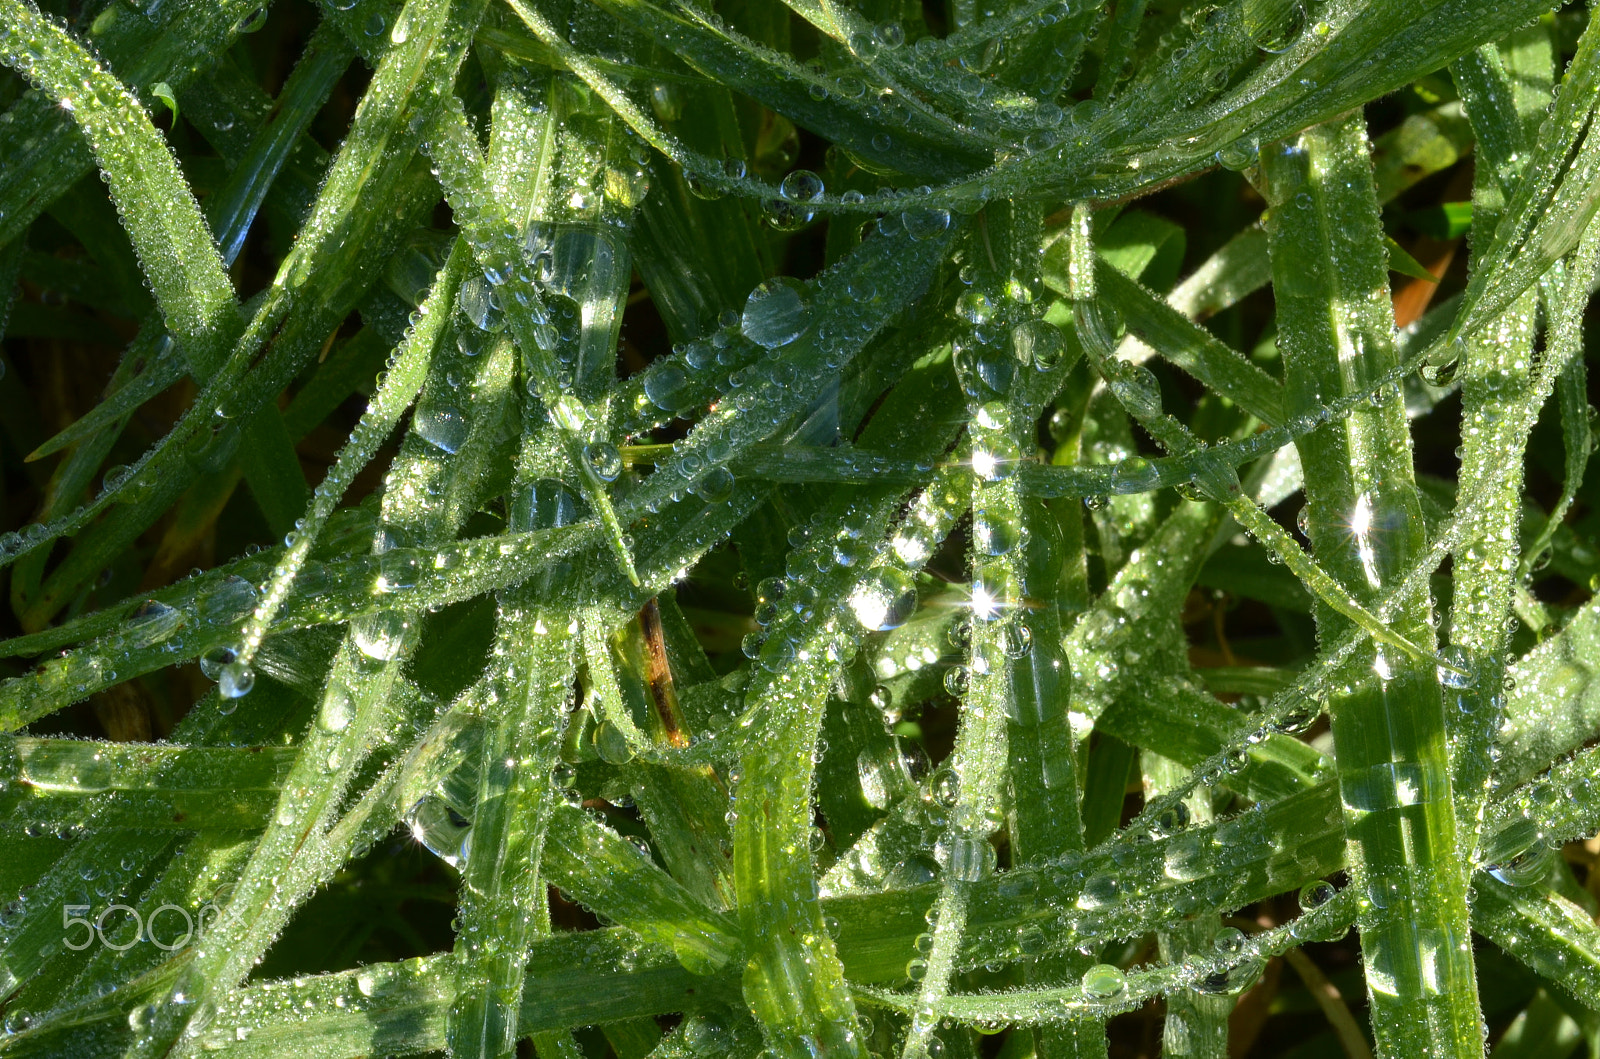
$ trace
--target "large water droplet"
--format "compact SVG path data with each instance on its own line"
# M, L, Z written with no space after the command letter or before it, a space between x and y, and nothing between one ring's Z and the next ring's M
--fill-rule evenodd
M215 681L220 680L224 668L235 661L237 657L237 652L232 646L220 645L209 649L202 654L198 661L202 673L208 680Z
M255 671L248 665L239 661L233 661L223 667L220 673L218 685L219 694L228 699L242 698L252 690L255 682Z
M1303 909L1308 911L1321 906L1334 898L1337 894L1337 889L1333 884L1323 880L1316 880L1303 886L1299 894L1299 903Z
M973 530L973 541L975 549L981 554L989 556L999 556L1007 554L1013 550L1021 539L1021 523L1012 513L991 509L981 508L974 513Z
M709 503L720 503L730 498L736 483L733 474L725 468L714 467L697 480L691 487L691 491L699 498Z
M787 277L774 277L757 286L748 297L741 321L742 333L752 341L768 349L784 346L799 338L809 326L809 310L804 297L804 286L800 281Z
M780 184L779 190L784 199L795 203L808 204L819 200L823 196L825 188L823 180L815 173L805 169L797 169L786 175Z
M1059 365L1065 352L1065 341L1059 329L1045 320L1036 318L1022 322L1012 329L1010 337L1013 356L1019 364L1031 364L1040 371L1052 370Z
M149 600L140 606L127 620L125 635L133 645L148 646L168 638L185 622L185 616L181 611L155 600Z
M595 442L584 447L584 457L593 473L601 480L607 482L613 481L620 475L623 465L623 460L617 447L609 442Z
M471 822L468 818L437 796L429 795L418 800L406 814L405 822L414 839L453 867L459 867L467 855L465 845L470 836Z
M916 608L917 596L914 582L907 572L897 567L887 566L880 568L861 583L849 598L849 604L857 620L867 631L884 631L897 628L908 620Z
M1553 849L1538 842L1516 855L1485 867L1489 874L1501 882L1514 887L1526 887L1542 882L1548 877L1555 860Z
M1084 974L1081 981L1082 988L1086 994L1097 999L1111 999L1122 993L1126 984L1126 977L1120 969L1110 964L1098 964L1088 969Z
M392 611L383 611L354 619L351 623L351 635L356 647L369 658L380 661L390 661L399 655L403 644L406 625L402 614Z
M418 435L426 441L447 453L455 454L466 439L468 431L468 423L461 411L451 405L434 405L427 407L419 407L413 416L413 425Z
M664 411L675 412L687 407L689 403L690 380L687 372L680 366L669 363L647 374L643 386L646 397L658 408Z

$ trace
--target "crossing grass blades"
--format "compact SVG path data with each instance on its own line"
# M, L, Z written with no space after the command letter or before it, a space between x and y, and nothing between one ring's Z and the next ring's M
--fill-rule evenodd
M1054 1059L1110 1055L1451 1057L1600 1054L1600 750L1600 559L1584 344L1600 246L1600 32L1586 7L1543 0L949 0L723 0L213 0L0 1L0 262L6 635L0 646L0 1056L528 1056L550 1059Z

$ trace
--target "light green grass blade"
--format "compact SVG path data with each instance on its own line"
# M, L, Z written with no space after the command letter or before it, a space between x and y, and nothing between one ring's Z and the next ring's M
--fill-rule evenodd
M1433 664L1382 650L1359 652L1348 670L1348 690L1329 698L1351 857L1352 887L1362 896L1361 927L1375 1036L1383 1055L1475 1054L1482 1048L1467 925L1466 867L1458 850L1441 693ZM1359 116L1313 130L1263 159L1271 196L1274 287L1290 406L1313 403L1358 387L1393 364L1386 279L1377 227L1364 124ZM1397 393L1375 408L1352 413L1342 426L1298 442L1307 484L1311 534L1321 561L1353 592L1371 599L1423 547L1402 408ZM1431 646L1430 603L1423 595L1398 627L1411 642ZM1326 611L1318 620L1331 632L1341 626Z

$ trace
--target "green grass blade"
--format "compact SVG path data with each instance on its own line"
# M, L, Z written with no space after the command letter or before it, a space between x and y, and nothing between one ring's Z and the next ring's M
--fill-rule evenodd
M24 4L15 0L0 10L7 33L0 45L0 61L20 69L71 114L94 152L168 326L197 375L209 375L222 360L238 329L234 292L210 232L171 151L131 93L61 29Z
M1375 1033L1381 1054L1475 1054L1482 1048L1467 925L1466 872L1457 843L1443 711L1435 668L1425 660L1388 655L1363 651L1349 670L1349 690L1329 700L1355 887L1363 895L1361 926ZM1393 364L1381 240L1358 238L1354 218L1375 232L1378 220L1360 116L1311 131L1263 160L1275 210L1271 229L1275 293L1291 408L1357 387ZM1352 414L1342 427L1298 442L1307 484L1311 532L1320 560L1352 591L1371 598L1423 547L1402 408L1397 394L1377 408ZM1412 643L1432 644L1428 600L1423 596L1399 628Z

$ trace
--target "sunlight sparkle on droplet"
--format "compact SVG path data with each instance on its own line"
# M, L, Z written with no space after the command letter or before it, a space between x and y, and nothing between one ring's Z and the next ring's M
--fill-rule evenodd
M1374 588L1382 587L1376 564L1376 555L1371 541L1372 511L1370 500L1367 494L1363 493L1358 499L1350 521L1351 531L1356 540L1358 556L1361 560L1364 572L1370 586Z
M983 620L991 620L997 615L1000 609L1000 602L988 588L982 584L974 586L971 604L974 614Z

